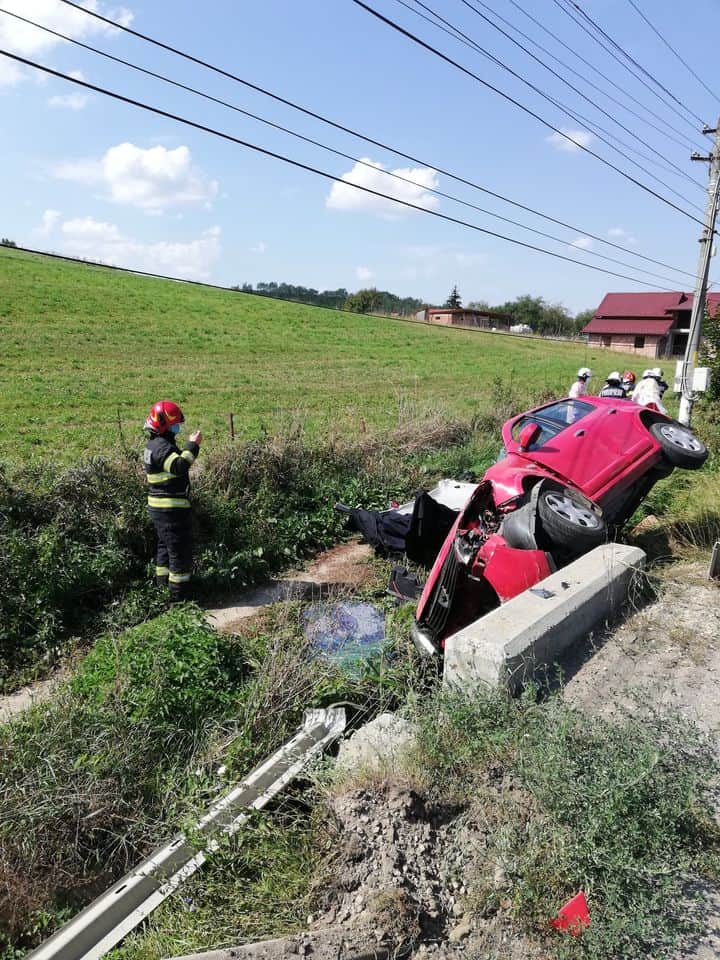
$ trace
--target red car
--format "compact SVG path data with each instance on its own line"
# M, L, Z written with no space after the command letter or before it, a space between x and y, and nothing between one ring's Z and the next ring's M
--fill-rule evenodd
M707 450L691 431L659 412L628 400L589 397L553 402L514 417L503 425L504 456L489 468L458 517L434 563L417 607L413 638L420 652L430 655L441 652L446 637L494 607L538 583L556 569L617 534L655 483L676 468L697 469L707 460Z

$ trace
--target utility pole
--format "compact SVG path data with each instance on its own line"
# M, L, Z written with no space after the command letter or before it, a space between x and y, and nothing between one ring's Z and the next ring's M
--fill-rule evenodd
M679 421L686 426L690 426L693 404L695 399L692 388L693 372L696 365L702 327L705 311L708 276L720 196L720 118L715 128L703 127L702 134L714 134L714 142L712 152L706 156L694 152L691 156L691 160L709 162L708 195L705 216L705 225L700 240L700 250L697 276L687 344L681 369L681 395Z

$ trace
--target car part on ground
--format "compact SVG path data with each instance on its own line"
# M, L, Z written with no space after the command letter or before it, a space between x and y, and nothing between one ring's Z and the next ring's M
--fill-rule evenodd
M218 834L233 835L247 821L250 811L262 809L315 757L319 754L344 731L346 721L344 709L330 708L324 710L307 710L302 727L291 739L220 800L213 803L194 829L198 837L208 837L204 850L199 850L184 834L180 834L145 860L27 956L26 960L96 960L106 954L168 897L206 861L207 853L219 848Z
M437 557L417 607L413 638L422 654L441 653L445 637L541 580L557 567L572 561L610 538L615 537L654 484L677 468L698 469L707 457L707 449L691 432L664 414L622 399L586 396L549 403L509 419L501 429L505 455L485 471L484 477L455 523Z

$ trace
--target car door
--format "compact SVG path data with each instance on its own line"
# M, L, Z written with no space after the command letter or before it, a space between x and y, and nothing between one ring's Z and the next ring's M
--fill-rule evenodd
M510 432L515 446L513 452L555 473L593 499L614 474L623 470L625 462L623 448L629 438L624 435L630 419L617 417L612 405L595 405L582 400L562 400L525 415L512 424ZM537 423L541 431L537 440L526 450L521 449L517 441L522 428L529 422Z

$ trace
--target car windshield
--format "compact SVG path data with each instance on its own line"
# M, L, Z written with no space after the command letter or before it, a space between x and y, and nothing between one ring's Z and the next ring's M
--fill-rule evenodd
M513 439L518 442L523 428L532 423L537 424L540 428L540 434L528 449L535 450L541 447L567 427L574 424L593 411L594 407L590 404L576 400L563 400L518 419L512 426L511 434Z

